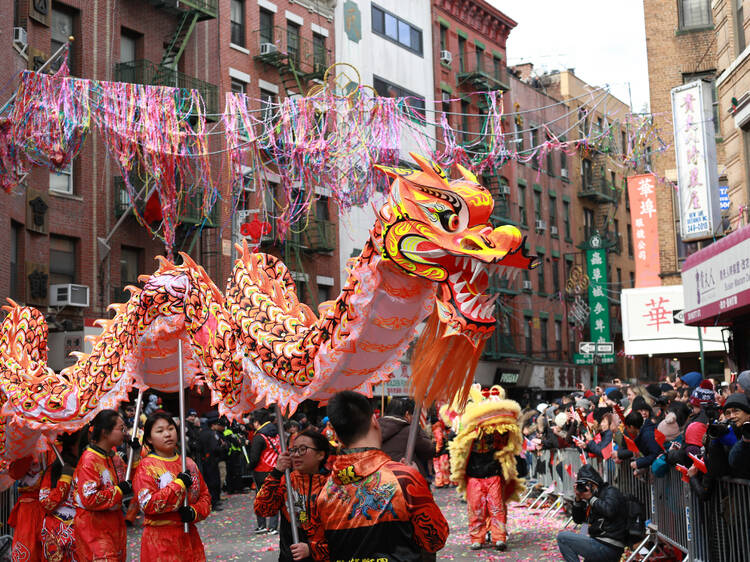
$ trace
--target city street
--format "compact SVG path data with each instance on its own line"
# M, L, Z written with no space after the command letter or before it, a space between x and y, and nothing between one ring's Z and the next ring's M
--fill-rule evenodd
M490 549L474 552L468 549L468 531L466 505L460 501L453 490L436 490L435 497L452 529L447 546L438 553L438 560L537 561L561 559L555 543L555 535L562 525L559 519L543 520L524 509L511 507L508 519L510 534L508 551L500 553ZM252 494L228 496L224 503L225 509L212 515L209 519L199 524L200 533L206 547L207 560L212 561L248 561L269 562L278 560L278 536L252 535L255 521L251 505ZM141 527L129 529L129 560L138 561Z

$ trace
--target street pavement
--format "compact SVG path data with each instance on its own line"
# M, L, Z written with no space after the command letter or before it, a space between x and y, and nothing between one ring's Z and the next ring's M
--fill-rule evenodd
M466 505L460 500L454 490L435 490L435 498L450 526L451 532L446 547L438 553L437 560L527 561L561 560L555 541L555 536L562 527L560 519L544 520L537 513L512 505L508 514L509 538L509 550L503 553L488 548L480 551L469 551L469 544ZM253 493L225 497L223 511L214 513L205 521L198 524L200 534L204 543L208 561L234 561L273 562L278 561L278 535L253 535L255 520L252 508ZM135 561L139 560L141 525L128 531L128 544L129 560Z

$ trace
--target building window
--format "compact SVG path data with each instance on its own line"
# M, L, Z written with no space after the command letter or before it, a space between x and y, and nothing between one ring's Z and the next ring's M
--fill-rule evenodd
M327 285L323 285L319 283L317 286L318 288L318 304L331 300L332 287Z
M617 269L616 267L617 279L617 285L618 289L622 289L622 270L619 266Z
M56 53L62 45L68 42L69 37L75 35L74 31L75 17L74 13L70 11L64 11L54 7L51 11L51 26L50 55ZM75 74L75 68L74 45L79 44L78 38L76 38L76 42L69 45L68 64L71 75ZM59 69L65 57L58 57L55 61L50 64L50 68L54 71Z
M563 209L564 217L563 215L564 224L564 228L565 238L569 240L571 239L570 216L570 203L566 201L563 201Z
M246 94L246 88L247 84L243 81L235 78L231 78L231 92L241 94Z
M460 106L461 104L461 127L462 129L461 134L463 143L470 143L470 104L467 100L461 99Z
M541 343L541 347L542 353L547 354L548 352L548 319L544 318L540 318Z
M493 75L495 79L500 80L502 77L502 59L501 59L493 55Z
M395 98L405 98L405 103L415 112L414 117L421 121L424 117L425 111L425 99L424 97L383 79L377 76L373 76L373 86L379 96Z
M300 42L300 25L294 22L287 20L287 50L290 61L294 62L296 68L299 68L301 59Z
M556 296L560 291L559 263L558 259L553 258L552 265L553 292Z
M734 0L735 6L735 20L737 43L737 56L744 51L746 44L744 25L744 17L743 0Z
M582 172L582 182L584 191L592 189L593 184L593 175L592 162L587 159L583 159L581 168Z
M244 0L231 0L230 11L230 24L231 28L230 35L230 42L241 47L246 47L245 20L245 4Z
M628 153L628 147L627 136L625 131L621 131L621 154L623 155L627 155Z
M326 45L326 38L322 35L315 33L313 35L313 47L314 67L316 72L324 71L328 65Z
M131 33L123 29L121 32L120 41L120 63L129 63L137 60L137 51L138 37Z
M559 149L560 159L560 176L564 179L568 179L567 154L564 147ZM564 137L560 137L560 142L564 143L566 142Z
M629 274L630 282L630 286L631 288L635 288L635 273L632 271L630 271Z
M558 320L555 320L555 346L558 359L562 357L562 322Z
M557 226L556 205L556 198L551 196L549 203L549 217L550 225L549 223L550 228Z
M119 294L115 297L116 302L124 302L128 300L129 294L125 291L125 287L129 285L138 285L138 276L141 272L142 250L137 248L122 246L120 253L120 283Z
M576 329L574 323L570 322L568 325L568 344L569 346L567 355L569 360L571 359L571 354L573 350L577 349L576 342Z
M67 284L76 282L76 243L75 239L67 237L51 235L49 241L49 257L50 261L49 270L49 284Z
M264 121L268 121L273 118L275 110L275 103L276 94L267 90L261 89L260 92L260 97L262 112L261 114Z
M444 24L440 24L439 36L440 44L440 51L448 51L448 29Z
M274 26L274 14L268 10L260 9L259 16L259 37L260 43L274 43L274 34L273 30Z
M541 193L535 190L533 194L534 205L534 209L535 219L538 221L542 220L542 212Z
M634 253L633 249L632 228L631 224L627 224L626 228L628 241L627 240L628 248L628 255L629 257L633 257Z
M21 300L18 281L20 272L19 270L20 254L21 256L20 246L23 235L23 230L21 225L15 222L11 222L10 250L9 295L13 300Z
M392 41L421 56L422 54L422 31L416 27L396 16L373 4L372 7L372 26L373 32Z
M532 343L532 329L531 331L532 318L528 316L524 316L524 328L525 350L527 356L531 356L533 348Z
M548 175L554 176L554 152L550 147L546 156L546 171ZM548 136L547 138L548 141L551 140ZM553 146L550 143L548 146L549 147Z
M49 171L49 190L54 192L72 195L74 192L73 164L72 161L67 167L59 171Z
M711 7L711 0L678 0L679 14L679 28L682 30L706 27L710 26L712 22Z
M584 235L586 242L595 233L594 218L594 211L590 209L585 208L583 209L584 217Z
M475 45L476 69L476 70L483 73L486 69L483 68L484 58L485 52L483 48L477 45Z
M530 145L530 150L534 150L538 145L538 128L532 126L530 133L531 144ZM539 163L538 159L535 154L531 160L531 164L533 169L537 169L539 167Z
M465 72L466 62L465 58L466 54L466 39L459 35L458 38L459 72L461 73Z
M528 224L526 208L526 194L525 196L526 190L525 186L518 185L519 201L518 200L519 209L519 218L521 225L525 226Z
M538 273L538 290L539 294L546 294L545 273L545 265L544 254L538 251L539 266L536 268Z
M515 136L516 152L523 153L525 144L524 141L524 135L522 131L522 126L517 121L514 125L515 132Z

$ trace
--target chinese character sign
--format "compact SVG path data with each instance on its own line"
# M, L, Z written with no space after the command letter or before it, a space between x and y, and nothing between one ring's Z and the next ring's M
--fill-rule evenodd
M718 178L713 117L711 83L698 80L671 90L676 160L677 164L681 233L681 237L684 241L697 240L713 237L721 227L720 212L718 198Z
M653 173L628 177L628 194L631 212L632 233L636 271L635 286L642 287L657 286L661 285L658 229L658 217L656 209L656 179Z
M587 268L590 280L589 289L589 302L590 312L589 321L591 342L610 342L609 307L607 283L606 249L595 249L586 251Z

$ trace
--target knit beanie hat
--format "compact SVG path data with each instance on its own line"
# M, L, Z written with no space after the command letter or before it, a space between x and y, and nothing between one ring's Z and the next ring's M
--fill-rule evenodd
M690 400L691 405L696 406L703 406L715 402L715 395L713 385L710 380L703 380L697 388L692 392Z
M677 438L680 433L680 428L677 422L676 416L673 412L669 412L666 416L658 425L657 428L664 436L667 441L671 441Z
M561 428L566 425L566 424L568 420L567 414L564 412L560 412L555 416L554 421L556 426Z
M691 422L688 426L685 432L685 441L686 445L702 446L703 438L707 430L707 424L699 422Z
M623 395L621 391L617 389L615 389L607 393L607 397L611 400L615 402L619 402L623 397Z
M645 387L647 391L653 398L657 398L661 395L662 391L662 390L659 384L653 383L651 384L650 384Z
M637 395L634 399L632 403L632 411L647 410L651 410L651 408L648 404L643 396Z
M702 374L696 371L693 371L681 376L680 378L686 385L692 389L696 388L700 383L703 379Z

